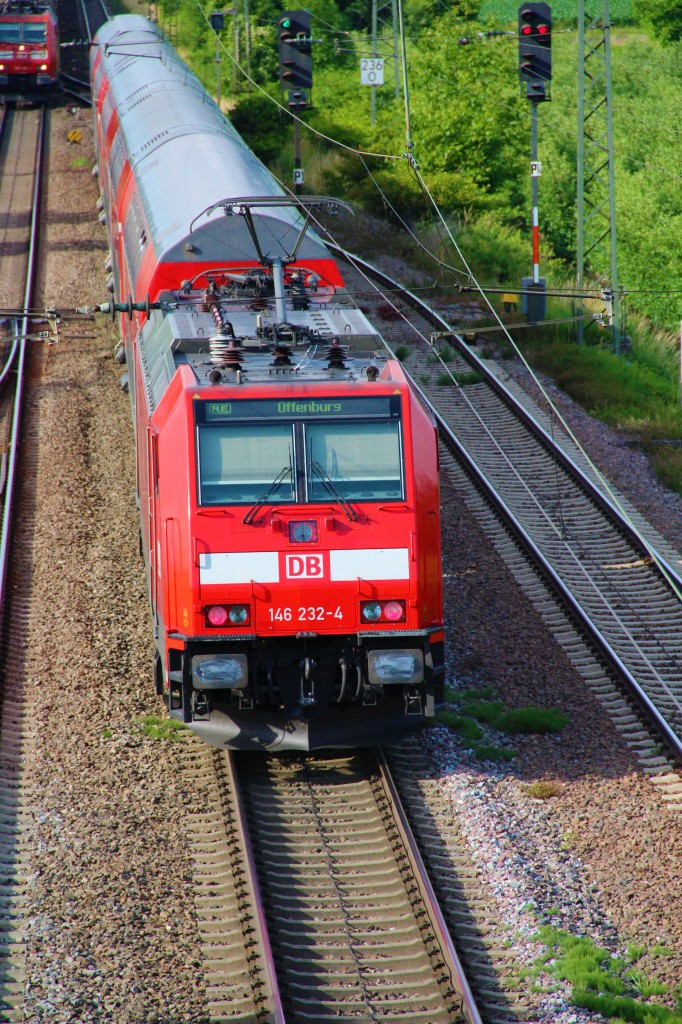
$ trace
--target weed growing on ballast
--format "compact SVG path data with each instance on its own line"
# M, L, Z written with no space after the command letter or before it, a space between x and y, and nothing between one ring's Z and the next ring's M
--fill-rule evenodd
M175 741L181 738L181 733L186 731L186 726L182 723L174 719L167 719L156 716L143 716L137 720L136 724L140 729L144 735L151 739L158 740L162 740Z
M445 688L445 699L451 707L437 711L436 721L455 731L470 744L475 755L482 760L497 761L508 761L517 756L517 751L490 741L484 729L493 730L507 735L553 733L561 732L569 717L558 708L543 708L530 706L508 711L501 700L497 699L491 687L487 686L467 689L460 691L448 683Z
M666 987L633 967L633 960L639 960L645 951L640 947L628 947L627 958L616 957L586 937L578 937L548 924L539 928L539 939L548 949L536 962L535 973L537 979L543 974L572 985L571 1001L573 1005L600 1014L607 1019L640 1024L682 1024L682 1005L674 1010L656 1003L646 1002L651 996L667 994ZM538 983L534 991L547 991L547 987Z

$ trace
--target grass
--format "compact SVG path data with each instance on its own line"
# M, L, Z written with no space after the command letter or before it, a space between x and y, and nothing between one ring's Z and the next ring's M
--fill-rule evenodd
M463 739L468 740L472 742L483 739L484 735L483 731L475 722L468 718L455 712L445 709L438 711L436 715L437 721L461 735Z
M483 0L480 9L479 16L482 20L489 19L495 24L507 24L516 20L519 4L514 0ZM614 22L627 22L634 16L632 0L611 0L609 10L610 16ZM567 23L574 23L576 16L576 6L573 0L555 0L552 4L552 13L555 20L565 19Z
M187 729L184 724L174 719L168 719L157 716L143 716L137 719L136 724L146 737L156 740L176 741L181 738L181 733Z
M513 760L518 756L518 752L512 748L507 748L489 744L476 744L473 748L474 755L480 760L484 761L499 762L509 762Z
M509 735L524 733L560 733L569 719L560 709L529 706L513 710L506 709L502 701L498 699L490 686L473 687L460 691L449 685L445 686L445 698L452 707L439 710L436 715L436 721L457 733L466 741L479 759L491 761L509 761L518 756L517 751L512 748L491 742L486 730L492 730Z
M532 706L528 706L506 712L499 717L495 723L496 727L509 735L515 735L521 733L539 734L560 733L568 722L568 716L558 708L543 708Z
M529 796L534 799L545 800L560 796L563 791L563 787L560 783L548 781L537 781L522 787L523 791Z
M579 347L569 336L568 329L537 327L525 334L519 346L532 368L547 375L591 415L629 436L648 458L660 484L682 495L682 407L680 403L679 369L679 341L671 335L653 328L641 318L627 328L634 336L632 355L627 358L614 355L610 348L610 335L590 329L585 334L585 344ZM550 309L547 317L555 314Z
M465 387L480 383L484 379L483 374L475 370L464 373L445 372L438 375L436 382L438 386L452 386Z
M666 987L632 967L633 953L639 960L644 951L641 947L629 947L627 959L613 958L608 950L599 947L589 938L575 936L547 924L539 929L539 937L548 951L536 962L536 977L543 972L572 986L571 1001L574 1005L602 1015L606 1019L637 1024L682 1024L682 1002L678 999L678 1008L674 1009L647 1001L653 996L666 994Z

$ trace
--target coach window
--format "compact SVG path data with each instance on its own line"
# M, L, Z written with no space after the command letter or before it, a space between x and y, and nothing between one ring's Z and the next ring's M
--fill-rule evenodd
M199 504L204 505L224 505L257 502L272 488L271 500L278 503L294 501L293 472L293 436L291 423L263 423L256 425L240 422L225 424L200 426L198 431L199 449Z
M305 425L306 475L309 501L323 501L328 499L330 485L343 497L350 500L400 500L403 496L403 480L399 421L358 421L350 423L328 422L310 422Z

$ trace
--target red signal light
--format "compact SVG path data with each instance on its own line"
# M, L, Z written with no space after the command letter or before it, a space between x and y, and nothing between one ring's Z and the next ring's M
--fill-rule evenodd
M538 34L543 35L547 34L549 32L549 28L548 26L543 24L544 25L539 25L537 29L538 33Z
M532 27L529 25L524 25L521 31L523 35L530 35L532 32Z

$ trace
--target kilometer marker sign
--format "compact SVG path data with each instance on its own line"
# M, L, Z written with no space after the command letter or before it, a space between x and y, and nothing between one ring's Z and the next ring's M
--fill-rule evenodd
M361 85L376 86L384 84L384 62L383 58L362 58L360 62L360 67Z

